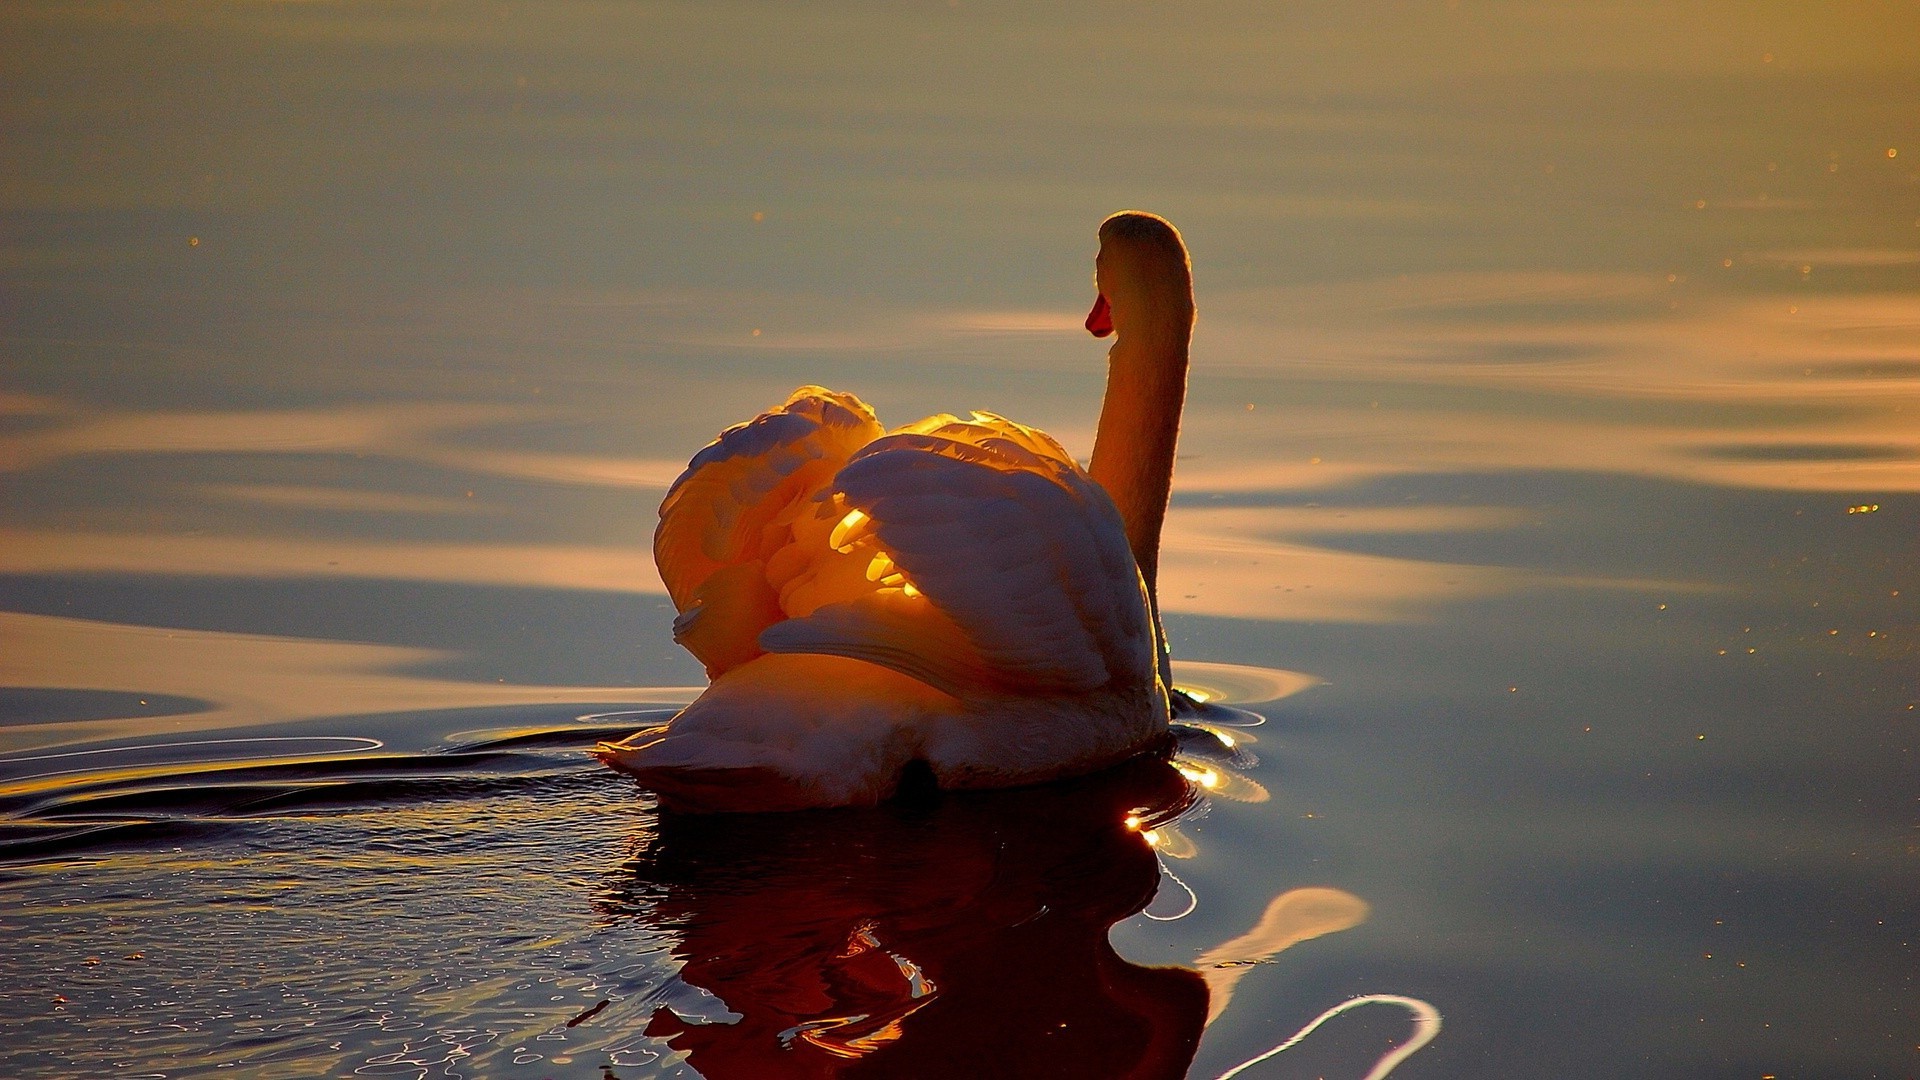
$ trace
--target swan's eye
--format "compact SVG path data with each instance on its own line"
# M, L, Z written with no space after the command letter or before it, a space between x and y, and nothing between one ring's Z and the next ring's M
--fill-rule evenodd
M850 553L851 546L864 532L871 519L869 515L862 511L855 509L849 511L834 528L829 539L829 546L843 553Z

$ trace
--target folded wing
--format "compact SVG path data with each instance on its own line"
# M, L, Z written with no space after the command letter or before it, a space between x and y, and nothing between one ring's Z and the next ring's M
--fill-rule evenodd
M675 638L704 663L711 679L761 653L759 634L788 615L770 578L767 563L796 544L793 527L797 520L805 531L817 508L814 499L856 451L884 433L872 411L855 396L808 385L795 391L783 405L727 430L695 456L664 499L654 540L655 561L676 608Z
M767 651L849 656L893 668L960 697L988 694L1078 694L1150 684L1154 676L1154 644L1145 591L1111 500L1048 436L995 415L976 413L970 421L936 416L872 442L850 458L816 499L827 518L837 519L830 550L866 565L876 587L770 624L759 637Z

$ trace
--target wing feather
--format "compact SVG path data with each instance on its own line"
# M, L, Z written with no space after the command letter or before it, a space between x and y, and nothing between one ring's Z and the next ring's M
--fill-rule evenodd
M1143 586L1116 510L1106 494L1046 435L984 413L967 422L940 416L874 441L853 456L819 497L869 515L868 533L919 596L897 587L817 609L809 616L776 624L761 634L760 644L772 652L819 652L868 660L913 676L950 693L1086 693L1103 687L1151 684L1154 668L1153 635Z
M900 672L955 697L967 697L987 688L1004 692L997 675L954 622L921 598L910 597L899 588L886 588L851 602L824 605L808 616L777 623L761 633L760 643L768 652L826 654L866 661Z
M678 612L675 637L705 663L711 678L761 653L757 635L784 615L766 574L765 563L793 543L793 520L812 509L812 499L858 449L884 432L871 410L855 397L808 385L797 390L782 405L729 429L695 455L662 502L654 543L655 562Z

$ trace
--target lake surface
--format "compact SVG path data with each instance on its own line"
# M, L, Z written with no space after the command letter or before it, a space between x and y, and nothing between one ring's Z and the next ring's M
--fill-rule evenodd
M1920 54L1912 5L1375 3L1328 5L865 5L175 3L10 4L0 21L0 1071L12 1076L1221 1076L1356 995L1378 995L1240 1076L1361 1078L1392 1047L1442 1025L1395 1077L1911 1077L1920 1061ZM648 546L659 497L696 448L807 382L857 392L895 425L935 411L999 410L1090 452L1105 350L1082 332L1098 221L1126 206L1168 215L1192 247L1201 317L1160 587L1181 680L1232 704L1179 757L1069 784L863 812L663 822L646 794L580 752L692 700L702 670L678 648Z

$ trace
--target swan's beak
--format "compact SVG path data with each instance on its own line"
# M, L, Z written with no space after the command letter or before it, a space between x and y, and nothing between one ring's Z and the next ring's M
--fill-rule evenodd
M1102 293L1097 295L1096 301L1084 324L1088 331L1097 338L1103 338L1114 332L1109 303L1103 292Z

